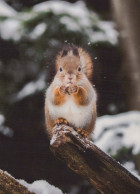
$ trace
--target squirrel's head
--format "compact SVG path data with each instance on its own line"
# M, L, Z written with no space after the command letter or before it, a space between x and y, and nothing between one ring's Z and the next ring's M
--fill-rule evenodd
M77 47L74 45L67 45L59 54L56 59L56 64L57 78L58 76L61 80L61 81L66 83L67 85L72 84L76 84L76 83L81 81L85 76L89 79L91 78L92 74L92 61L88 54L82 49Z

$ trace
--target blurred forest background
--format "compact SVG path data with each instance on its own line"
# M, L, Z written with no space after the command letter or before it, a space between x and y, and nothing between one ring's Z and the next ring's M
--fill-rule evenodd
M91 186L91 185L75 174L54 157L49 150L49 141L45 132L44 117L44 102L45 90L52 79L54 74L54 57L61 47L66 43L73 43L88 50L92 57L94 65L94 75L93 79L98 95L98 114L97 127L93 136L94 141L102 148L106 148L107 152L131 170L138 174L140 173L140 78L140 6L140 0L103 0L91 0L83 1L71 0L67 1L25 0L0 0L0 169L5 170L12 174L16 179L23 179L28 182L43 179L58 187L64 192L71 194L83 194L98 193ZM106 142L111 142L108 146L106 146ZM109 134L110 139L105 137ZM111 115L107 117L102 115Z

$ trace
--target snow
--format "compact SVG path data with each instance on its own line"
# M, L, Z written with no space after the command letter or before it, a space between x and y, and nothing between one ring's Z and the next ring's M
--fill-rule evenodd
M4 123L5 119L4 116L0 114L0 126Z
M135 165L132 161L128 161L124 163L123 166L124 167L128 170L135 176L139 179L140 179L140 176L139 176L137 171L135 169Z
M53 135L53 136L50 142L50 145L53 145L57 138L57 135Z
M38 4L33 7L33 11L38 12L45 12L50 11L55 12L53 13L60 15L58 14L63 14L65 13L73 16L74 17L80 18L81 20L83 19L82 23L83 22L86 26L89 21L89 20L86 19L89 13L88 9L86 7L84 2L83 1L79 1L75 3L72 4L68 2L64 1L48 1L46 2L40 3ZM97 15L93 12L90 13L92 14Z
M90 41L92 42L107 41L111 43L112 44L116 44L117 42L118 32L115 30L113 22L105 21L99 21L98 15L92 11L89 11L84 2L83 1L79 1L75 3L72 4L68 2L62 1L48 1L36 5L34 6L33 11L38 12L44 12L51 11L56 14L61 15L61 14L65 15L61 17L60 22L63 24L65 24L68 30L77 31L81 31L85 32L88 36ZM92 25L93 27L95 25L101 30L97 32L92 29Z
M67 134L66 133L71 131L71 133L76 136L77 134L77 132L72 129L72 131L71 128L66 125L63 125L63 132L62 130L62 126L60 126L58 125L56 129L55 127L55 130L50 142L50 145L52 145L56 143L57 146L58 144L62 142L58 141L60 135L61 137L63 134ZM65 138L63 138L63 144L64 142L68 142L71 140L69 138L65 136Z
M21 26L20 22L18 20L12 19L8 19L0 23L0 33L3 39L9 40L7 39L12 39L16 41L20 39L22 33Z
M117 38L119 34L118 33L115 29L114 23L113 22L101 21L99 23L99 27L104 31L104 35L102 35L102 41L108 41L113 44L116 44L117 42Z
M47 1L49 2L44 2L34 6L33 11L38 12L42 12L42 11L46 12L47 11L51 11L55 13L56 14L64 14L68 15L68 14L72 17L66 16L61 17L60 22L63 24L65 24L68 30L77 31L86 31L84 32L88 35L91 42L107 41L111 43L112 44L116 44L117 42L118 32L115 30L113 22L103 21L99 21L98 15L92 11L92 12L88 10L88 9L83 1L79 1L75 3L72 4L68 2L60 1ZM95 32L97 31L92 30L92 27L93 25L98 26L98 27L101 31Z
M19 40L21 36L21 32L23 31L21 27L20 21L19 20L19 16L18 12L17 12L11 7L2 0L0 0L0 19L2 18L2 20L0 20L0 31L0 35L2 38L7 40L8 39L13 39L15 41ZM6 17L6 19L3 18L4 17Z
M8 17L14 16L18 13L11 7L2 0L0 0L0 17L3 16L10 16Z
M92 137L94 140L95 145L96 145L101 149L108 154L108 153L114 156L124 147L128 148L126 149L132 148L132 154L135 155L140 154L140 111L132 111L124 113L123 113L116 115L108 115L102 116L97 119L96 125L94 133ZM138 178L140 178L133 162L134 161L125 161L122 165Z
M34 94L35 93L42 90L46 88L46 86L45 77L46 77L44 73L42 73L36 81L33 81L28 83L14 96L13 101L23 100L22 99L24 98Z
M41 24L38 24L30 34L30 36L32 39L36 39L42 35L45 31L47 27L47 24L43 23L39 23Z
M110 103L107 108L110 113L115 114L118 110L116 105L112 103ZM105 76L102 78L107 79L107 77Z
M140 153L140 112L138 111L129 111L131 112L122 113L117 115L111 116L108 115L104 116L98 118L97 121L93 137L97 146L106 152L111 151L109 152L113 155L116 154L118 150L122 148L123 146L129 148L133 147L133 151L132 149L133 154L137 154Z
M42 12L46 13L51 11L52 12L60 17L60 23L64 24L68 30L72 31L76 31L83 32L88 38L91 43L93 43L105 41L109 42L111 44L115 44L119 41L117 41L118 34L114 27L114 23L109 21L101 21L96 13L88 9L83 1L79 1L74 3L70 3L65 1L48 1L41 3L38 4L34 6L33 7L30 12L17 12L3 1L1 0L0 1L0 17L4 14L10 17L0 21L0 33L3 39L12 39L16 41L20 40L21 37L25 35L25 33L23 23L38 16ZM28 36L32 39L35 39L40 37L45 31L47 28L47 23L41 23L36 25L34 29ZM94 28L95 27L100 30L99 31L93 30Z
M22 180L18 180L19 182L20 183L26 187L27 187L29 191L34 192L36 194L62 194L62 191L54 186L49 184L49 183L44 180L41 180L35 181L31 184L28 184L26 181Z
M67 16L63 16L60 20L61 23L66 25L68 30L75 31L80 31L81 27L80 29L80 25L79 27L77 21L74 20L74 18L71 18Z
M28 183L24 180L20 179L21 180L16 179L10 174L6 171L3 172L17 181L22 185L26 187L30 192L34 192L36 194L63 194L61 190L58 188L50 184L46 181L44 180L40 180L34 181L34 182L30 184Z
M4 117L1 113L0 115L0 133L8 137L12 137L13 136L13 132L12 129L8 128L10 127L4 126L5 117L4 119Z

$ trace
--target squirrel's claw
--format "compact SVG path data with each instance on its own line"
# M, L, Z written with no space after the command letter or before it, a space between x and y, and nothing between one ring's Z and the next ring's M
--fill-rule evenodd
M76 131L82 136L86 138L89 136L89 133L81 128L75 128Z
M69 125L68 121L66 119L62 118L57 118L55 121L55 125L57 125L64 124Z

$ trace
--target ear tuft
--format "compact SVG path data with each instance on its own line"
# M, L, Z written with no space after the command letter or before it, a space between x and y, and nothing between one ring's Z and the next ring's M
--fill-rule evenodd
M74 47L73 50L73 55L79 56L78 48L76 47Z
M68 54L68 50L64 49L62 52L61 58L62 57L63 57L67 55Z
M63 57L69 54L70 53L71 53L76 56L79 56L78 47L73 44L68 43L68 44L64 46L61 53L62 53L61 56L62 57Z

